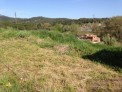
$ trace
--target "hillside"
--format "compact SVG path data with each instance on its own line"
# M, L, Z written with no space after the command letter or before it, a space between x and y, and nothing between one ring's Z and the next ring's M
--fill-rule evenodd
M18 22L19 23L23 22L27 22L42 23L48 23L52 24L59 23L65 24L78 23L79 24L86 23L101 22L106 20L109 18L85 18L75 19L61 18L51 18L40 16L36 16L38 17L26 18L16 18ZM15 21L15 18L13 17L9 17L4 15L0 15L0 22L3 21L3 22L6 21Z
M9 21L14 19L15 18L7 17L9 16L0 15L0 21Z
M47 30L41 31L22 31L11 29L0 29L0 73L1 71L0 80L0 92L121 92L122 86L122 74L115 71L110 67L106 65L81 58L80 58L82 54L85 55L91 54L103 49L106 48L104 45L95 45L84 41L80 41L73 36L68 34L65 35L61 33L55 32L45 31Z

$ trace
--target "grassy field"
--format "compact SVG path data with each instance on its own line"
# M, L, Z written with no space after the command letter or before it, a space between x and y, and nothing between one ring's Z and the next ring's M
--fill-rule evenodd
M113 55L109 53L109 58L115 58L114 54L118 55L115 57L117 57L116 61L119 62L119 67L118 63L114 62L116 66L117 67L121 70L121 53L122 49L121 48L109 47L105 45L101 44L91 44L90 42L82 41L79 40L74 36L70 34L63 34L58 32L52 31L45 31L47 30L39 31L22 31L11 29L0 29L0 84L0 92L121 92L122 88L122 76L121 71L115 71L112 67L110 66L115 67L112 62L108 63L108 64L104 62L102 64L95 61L105 61L102 57L103 57L107 58L108 53L107 51L106 52L102 54L97 54L96 56L96 53L106 50L112 51L113 51ZM114 53L116 52L120 54L118 54ZM85 59L81 58L83 57L87 59ZM100 59L99 56L101 56L101 57ZM105 53L107 54L106 56Z

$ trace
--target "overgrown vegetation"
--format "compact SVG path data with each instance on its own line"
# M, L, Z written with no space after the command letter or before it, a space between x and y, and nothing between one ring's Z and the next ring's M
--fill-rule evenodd
M40 39L45 39L45 41L44 42L40 44L41 41L35 42L34 41L32 42L42 48L48 48L52 49L56 45L61 44L68 45L68 47L69 51L66 53L64 54L75 56L75 55L79 57L83 57L88 55L92 55L96 58L100 58L98 59L94 60L99 62L103 61L102 58L106 60L105 62L109 62L112 63L107 65L111 65L113 66L115 65L117 67L116 65L121 66L121 56L122 54L120 54L122 51L122 48L121 47L107 46L109 45L113 45L114 43L113 39L108 36L110 35L108 35L103 39L107 45L99 43L97 44L93 44L87 41L81 40L80 40L75 36L71 34L66 34L56 31L41 30L35 31L25 31L15 30L10 28L10 29L6 31L3 29L5 31L1 31L2 35L2 38L7 39L15 38L18 39L22 39L24 38L28 40L32 40L28 37L32 36L40 38L38 39L42 38ZM116 61L116 56L119 56L117 62ZM119 54L117 54L112 51L115 51L119 53ZM108 51L109 49L110 53L106 53L106 51ZM104 53L96 54L100 52L102 52ZM94 54L98 55L98 57L96 56L94 56ZM111 60L108 59L111 57ZM118 61L119 63L119 64L117 63Z
M116 38L111 36L108 34L104 36L103 37L102 39L104 43L108 45L115 46L117 42Z
M28 18L30 19L26 19L16 18L18 19L11 18L4 16L0 16L2 18L0 22L0 27L2 28L6 28L11 27L20 30L55 30L64 33L71 33L77 36L82 35L83 32L93 33L98 35L101 39L105 37L108 33L115 41L116 38L116 41L122 43L122 17L120 16L109 18L88 18L74 19L58 18L52 18L38 17Z
M110 46L103 44L93 44L89 42L80 40L75 36L73 34L60 32L61 31L37 30L32 30L28 31L24 30L18 30L11 28L7 29L0 29L0 73L1 71L0 80L0 91L3 92L58 92L79 92L88 91L92 88L88 88L93 85L95 79L101 80L117 79L122 82L122 78L121 73L118 73L107 67L105 65L106 64L113 67L118 71L118 67L120 72L121 72L121 64L122 66L121 59L122 55L121 57L122 48L120 47L115 48L114 46ZM82 57L84 57L85 55L85 58L104 63L105 64L103 65L99 63L95 63L88 60L83 60ZM99 90L103 90L103 87L105 91L109 89L109 86L105 85L104 87L102 84L100 88L99 86ZM120 85L119 83L115 86L119 87L119 88L115 90L120 91L122 89L121 84ZM116 85L111 85L111 89L109 90L113 91L112 87L116 87L114 86ZM98 89L97 89L93 92L98 91ZM111 81L107 81L107 82L111 83ZM116 81L112 82L116 84ZM88 85L89 87L86 86Z

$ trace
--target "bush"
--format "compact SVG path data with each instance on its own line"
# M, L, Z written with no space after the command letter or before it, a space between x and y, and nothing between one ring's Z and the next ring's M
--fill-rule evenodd
M73 24L75 23L71 24L70 29L71 33L75 35L78 35L80 32L80 26L77 24Z
M71 33L76 35L80 33L80 26L77 24L72 23L71 25L67 25L57 24L55 25L55 29L59 31L60 32L71 32Z
M63 30L63 25L61 24L56 24L54 27L55 30L58 31L62 32Z
M11 38L16 37L17 31L13 30L8 30L4 32L3 35L4 38L9 38L7 39Z
M102 37L104 38L102 39L105 44L110 45L112 46L116 44L117 41L115 37L112 37L108 34Z
M30 36L29 32L25 31L20 31L17 33L17 37L20 38L25 38Z

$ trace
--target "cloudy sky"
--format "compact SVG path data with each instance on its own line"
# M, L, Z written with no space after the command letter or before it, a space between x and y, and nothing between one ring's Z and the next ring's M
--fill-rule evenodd
M16 12L17 13L17 17L26 18L34 17L37 16L41 16L55 18L73 18L77 18L75 19L86 17L86 18L99 17L107 17L118 16L122 15L122 0L0 0L0 14L12 17L14 17L14 13Z

